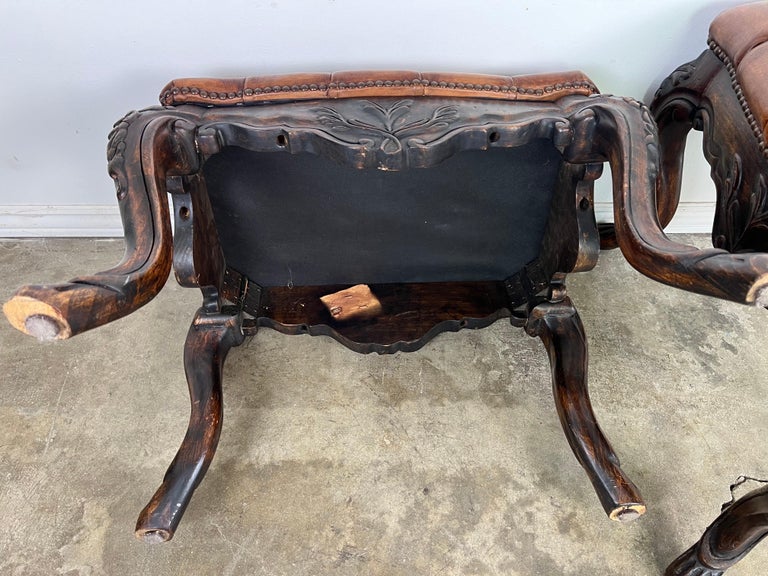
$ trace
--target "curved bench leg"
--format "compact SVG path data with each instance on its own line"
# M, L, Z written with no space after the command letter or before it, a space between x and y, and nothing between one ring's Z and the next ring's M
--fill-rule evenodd
M549 302L536 306L532 311L526 329L529 334L540 337L547 349L551 365L554 395L559 417L570 445L579 462L586 471L605 510L611 519L624 522L632 520L643 514L646 509L638 490L621 469L619 461L596 421L589 398L587 386L587 344L584 328L578 315L569 298L559 302Z
M30 285L21 287L2 308L13 327L42 340L64 339L128 315L151 300L165 284L170 271L173 250L167 200L167 177L195 173L199 167L199 158L195 148L194 125L178 113L161 109L130 113L116 125L110 137L109 153L109 172L115 181L125 234L126 252L122 261L111 269L89 276L77 277L66 283L53 285Z
M768 533L768 485L747 494L725 509L705 531L699 541L674 561L665 572L665 576L719 576L747 555Z
M201 308L196 315L188 334L184 351L184 362L191 400L191 415L186 435L159 488L139 516L135 531L138 538L150 543L167 541L171 539L196 488L203 478L214 455L219 439L222 423L222 374L224 362L228 352L232 347L240 344L244 340L239 316L231 316Z

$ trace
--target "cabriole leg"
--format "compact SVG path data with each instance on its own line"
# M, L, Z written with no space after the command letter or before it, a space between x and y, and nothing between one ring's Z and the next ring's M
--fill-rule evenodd
M191 415L186 435L159 488L139 516L136 527L136 537L150 543L167 541L171 539L196 488L203 478L214 455L219 439L222 423L222 375L224 362L229 350L243 342L240 317L222 314L215 305L211 311L203 307L198 311L189 330L184 349L184 362L191 400Z
M700 540L679 557L667 569L664 576L720 576L729 568L746 556L768 533L768 485L747 494L725 509L706 530Z
M530 335L540 337L547 349L551 365L554 395L559 417L569 443L579 462L586 471L605 510L611 519L619 521L630 521L642 515L646 508L636 487L621 469L619 461L597 423L588 395L587 382L587 344L584 329L580 319L570 300L566 297L562 301L539 304L532 311L526 329Z

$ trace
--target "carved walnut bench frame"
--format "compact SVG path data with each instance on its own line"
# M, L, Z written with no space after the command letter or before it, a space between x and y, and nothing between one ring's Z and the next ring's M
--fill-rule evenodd
M661 230L656 204L659 151L656 126L648 110L635 100L599 95L593 84L580 73L515 77L384 72L359 72L328 75L304 75L226 80L205 79L173 81L161 94L163 106L131 113L115 125L109 141L109 173L115 181L127 246L125 257L115 268L63 284L24 286L3 308L14 327L41 339L63 339L125 316L149 301L163 287L172 266L181 285L201 288L204 300L190 328L183 353L192 409L187 433L159 488L139 517L135 533L147 541L169 541L213 457L222 427L222 367L228 351L264 325L292 334L330 335L357 352L414 351L440 332L483 327L503 317L543 341L549 354L557 410L570 446L587 473L607 514L614 520L631 520L646 511L643 501L596 422L587 391L587 347L583 326L564 286L565 274L594 268L601 242L593 211L593 184L606 160L612 169L615 207L615 240L633 267L656 280L699 293L751 304L762 298L767 283L768 256L761 254L732 255L721 249L702 250L671 241ZM220 241L226 222L218 222L205 167L209 160L236 146L258 156L299 155L325 158L350 170L405 172L432 169L460 154L522 149L543 142L558 158L551 195L533 259L496 277L372 281L362 278L382 304L377 317L336 322L320 299L351 284L261 284L255 273L232 267L225 254L239 249ZM675 203L661 202L661 221L671 218ZM173 200L174 234L172 239L167 193Z

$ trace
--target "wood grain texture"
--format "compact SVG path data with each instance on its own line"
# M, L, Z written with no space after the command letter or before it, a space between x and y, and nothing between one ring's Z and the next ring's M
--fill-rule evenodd
M236 146L252 151L319 155L353 168L397 171L435 166L462 151L518 147L541 139L551 141L553 146L559 149L568 144L573 136L565 104L574 101L587 102L592 99L574 96L554 102L510 102L464 98L395 98L391 97L290 102L267 106L203 108L191 105L175 106L172 111L197 118L197 143L204 161L228 146Z
M171 269L172 247L170 224L166 195L166 177L198 169L198 161L190 131L192 126L175 115L168 115L156 109L130 114L116 124L111 134L108 154L110 174L115 181L125 232L126 252L122 262L113 268L90 276L80 276L65 284L24 286L18 290L3 308L12 325L23 332L45 339L63 339L114 320L132 312L152 299L163 286Z
M345 289L345 286L304 286L263 288L258 311L254 311L255 321L245 321L244 330L252 330L256 325L267 326L287 334L328 335L359 353L377 352L381 354L417 350L441 332L485 327L499 319L511 317L510 306L504 282L466 282L436 283L374 284L369 287L381 304L382 312L374 317L338 323L321 301L322 296Z
M139 516L136 527L136 537L149 543L164 542L171 539L196 488L202 480L216 451L222 425L222 375L224 362L230 349L244 341L239 316L219 313L217 303L210 302L198 311L188 333L184 349L184 363L191 403L191 413L187 432L177 453L166 473L161 485Z
M718 283L733 293L743 293L751 275L755 284L747 292L747 300L768 306L764 288L765 253L768 249L768 195L765 126L768 115L768 102L765 98L765 80L768 67L768 4L763 2L733 8L718 16L710 28L709 48L694 61L681 66L664 81L655 95L651 110L658 125L661 160L658 192L660 213L663 222L671 218L679 198L686 135L692 128L703 131L704 154L711 166L717 193L716 211L712 234L713 245L731 252L736 265L730 266L721 255L712 259L707 271L720 277ZM704 533L699 541L674 561L666 570L666 576L719 576L745 556L768 532L768 487L752 492L726 508Z
M546 348L550 361L555 402L562 426L569 443L577 459L587 473L604 509L612 520L624 522L633 520L645 513L646 507L637 488L621 469L619 460L599 426L591 405L587 385L587 343L583 325L571 301L567 297L560 301L541 303L533 309L526 325L526 330L530 335L540 337Z
M704 131L704 154L711 167L717 193L715 218L713 223L712 240L714 246L735 253L768 251L768 163L760 141L755 135L741 93L741 89L731 68L711 50L707 50L696 60L679 68L662 85L656 95L651 108L659 128L662 167L658 198L669 199L670 205L680 195L680 182L686 134L691 128ZM768 57L763 65L768 68Z
M220 292L223 288L225 262L205 180L200 172L189 176L169 178L169 192L173 201L174 218L173 265L176 279L180 285L187 287L213 287Z
M745 495L726 508L705 531L699 541L669 565L665 572L665 576L719 576L746 556L768 533L768 484Z
M158 491L139 517L136 534L148 542L172 539L184 510L213 457L221 429L221 376L226 353L262 325L290 334L329 335L359 353L388 353L416 350L441 332L484 327L502 317L542 339L550 359L555 400L566 437L610 518L629 521L646 511L643 502L595 420L587 389L587 349L583 326L565 291L565 274L594 268L601 245L615 242L636 269L658 281L703 294L749 303L767 300L768 254L732 254L722 249L703 250L671 241L661 230L678 206L682 140L688 130L716 115L715 110L742 111L726 93L733 80L719 60L706 56L698 65L681 68L660 92L662 137L647 108L632 99L596 95L593 86L579 74L543 75L515 79L395 72L225 80L176 81L162 95L170 107L133 113L116 126L109 143L110 171L116 182L126 233L127 257L114 269L58 286L24 286L4 308L16 327L41 337L64 338L128 314L153 297L164 283L172 263L181 285L200 287L205 298L186 339L185 363L192 407L188 432ZM520 257L483 268L477 277L447 277L448 272L476 269L453 261L425 280L397 277L376 283L369 279L341 284L337 280L258 284L259 265L239 271L228 261L232 245L247 254L266 247L223 233L240 217L247 227L259 226L257 210L217 211L216 179L203 168L235 148L246 151L245 164L261 159L322 157L341 167L369 179L359 189L375 195L378 173L433 174L459 154L473 153L502 162L519 162L539 180L548 177L546 190L510 176L497 184L502 196L521 195L528 204L544 199L538 227L506 224L526 236L506 238L504 247ZM369 284L378 301L375 315L342 317L322 299L358 283ZM723 181L732 183L726 213L755 199L749 152L738 150ZM615 228L602 234L594 219L593 183L608 160L614 185ZM291 234L299 248L322 239L287 217L279 222L279 232ZM759 240L727 223L722 246L759 246ZM713 146L741 138L743 126L734 124L733 131L709 138L711 157L731 157ZM436 204L447 197L445 185L413 187ZM473 213L454 230L462 238L483 228ZM716 86L709 106L691 87L696 83ZM172 195L176 228L172 243L166 193ZM471 203L472 170L460 170ZM280 181L259 192L281 196ZM398 240L384 234L373 248L393 244ZM307 209L301 201L290 204L295 210ZM223 309L219 294L233 306ZM244 206L248 188L239 191Z
M596 119L592 153L608 159L612 170L614 197L614 220L618 244L630 264L645 275L660 282L697 293L748 304L758 304L766 300L768 283L768 254L756 253L733 255L721 249L700 249L670 240L664 233L659 222L655 193L660 161L656 125L646 107L632 98L595 98L595 103L583 109L580 114L593 113ZM574 161L583 155L583 150L575 150L569 160Z
M321 301L335 321L342 322L357 319L374 318L382 313L381 303L371 291L369 286L362 284L319 297Z

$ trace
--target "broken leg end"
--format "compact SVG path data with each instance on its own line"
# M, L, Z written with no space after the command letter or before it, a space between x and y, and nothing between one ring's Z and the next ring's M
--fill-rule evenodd
M619 505L609 512L609 519L622 523L629 523L645 514L646 510L646 506L641 503L636 503L632 504Z

